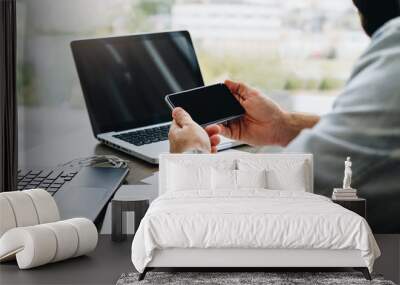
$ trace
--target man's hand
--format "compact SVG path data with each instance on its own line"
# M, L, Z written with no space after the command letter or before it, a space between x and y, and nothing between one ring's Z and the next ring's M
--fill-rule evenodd
M192 119L188 113L181 108L178 107L173 110L172 114L173 120L169 131L170 153L182 153L187 151L196 150L202 151L204 153L217 152L217 146L220 141L218 134L220 130L218 126L214 126L206 131L194 121Z
M257 90L249 87L244 84L226 80L225 83L235 97L245 109L245 115L238 119L229 122L225 125L217 125L220 129L220 134L228 138L241 141L253 145L275 145L286 146L293 138L297 136L302 129L313 126L320 119L317 116L289 113L281 109L277 104ZM209 131L216 131L216 125L211 125L205 129Z

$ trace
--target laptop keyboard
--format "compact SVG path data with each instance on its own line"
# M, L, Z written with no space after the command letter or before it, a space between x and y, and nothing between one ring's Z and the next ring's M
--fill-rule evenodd
M168 134L170 126L171 125L166 125L164 126L156 127L143 130L139 130L125 133L119 134L112 136L114 137L132 144L139 146L143 145L167 140L168 138Z
M40 188L48 191L52 196L66 183L72 180L79 171L72 169L68 170L55 168L54 169L32 170L18 170L18 182L17 186L18 190L22 190L29 189Z

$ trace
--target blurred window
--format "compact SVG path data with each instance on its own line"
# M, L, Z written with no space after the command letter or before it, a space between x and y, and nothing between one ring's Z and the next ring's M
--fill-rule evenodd
M352 65L368 43L368 39L361 30L357 13L350 0L327 1L323 0L212 0L17 0L18 54L18 72L17 77L20 124L20 148L31 148L38 144L58 130L66 131L79 129L81 120L88 121L80 85L73 62L69 44L73 39L181 29L189 30L192 35L206 85L229 78L240 80L268 92L279 91L295 95L300 94L337 95L350 73ZM46 126L52 114L61 118L66 111L72 119L62 125L58 121Z

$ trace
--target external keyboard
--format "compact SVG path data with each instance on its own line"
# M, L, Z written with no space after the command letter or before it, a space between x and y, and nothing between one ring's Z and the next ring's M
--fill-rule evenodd
M40 188L44 189L53 195L66 183L71 181L79 171L73 168L67 169L53 168L55 169L31 170L18 170L18 190L31 189L36 188Z
M168 138L168 134L170 125L166 125L164 126L156 127L147 129L134 131L115 135L112 137L114 137L132 144L139 146L143 145L167 140Z

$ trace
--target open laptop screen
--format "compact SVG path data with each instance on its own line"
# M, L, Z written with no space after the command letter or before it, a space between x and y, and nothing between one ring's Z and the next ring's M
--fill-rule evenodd
M71 45L77 69L93 129L95 135L111 131L119 131L171 121L171 113L164 100L165 95L176 92L197 87L204 85L197 59L189 33L185 31L160 33L82 40L72 42Z

